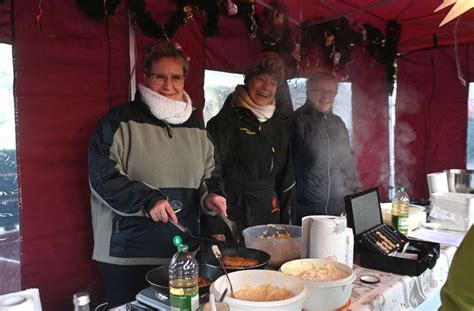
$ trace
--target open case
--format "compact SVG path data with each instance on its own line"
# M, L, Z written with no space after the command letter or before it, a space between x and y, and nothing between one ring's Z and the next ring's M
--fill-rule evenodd
M346 196L345 199L348 226L352 228L354 235L355 250L359 253L360 261L360 265L367 268L413 276L417 276L424 272L427 268L431 268L435 265L439 255L440 246L439 243L435 243L410 239L390 226L383 224L378 191L376 187L367 190Z

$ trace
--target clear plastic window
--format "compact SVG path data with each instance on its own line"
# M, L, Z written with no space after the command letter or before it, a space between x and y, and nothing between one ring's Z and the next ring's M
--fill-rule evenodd
M18 186L16 154L15 113L13 91L13 72L12 45L0 44L0 91L0 277L2 281L0 283L0 294L21 290L20 263L19 209L18 202Z

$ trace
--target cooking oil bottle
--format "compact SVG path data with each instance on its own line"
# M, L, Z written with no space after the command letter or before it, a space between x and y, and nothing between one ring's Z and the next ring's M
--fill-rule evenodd
M183 244L180 236L174 236L173 241L174 245L177 246L178 250L173 256L169 265L169 276L170 298L170 303L171 311L194 311L199 310L198 266L197 262L193 255L189 251L187 245Z
M408 234L409 220L408 221L409 215L409 211L410 201L404 187L399 187L392 201L392 225L400 232L404 234Z

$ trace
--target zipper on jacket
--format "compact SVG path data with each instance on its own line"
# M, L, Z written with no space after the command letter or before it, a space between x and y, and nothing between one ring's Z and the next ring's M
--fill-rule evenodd
M167 123L166 122L166 127L167 133L169 137L169 138L173 138L172 131L172 130L171 126Z
M117 217L114 224L115 229L115 233L118 233L116 234L120 233L120 226L119 221L120 223L120 219L121 218Z
M271 148L272 153L271 154L271 158L270 173L272 173L274 166L274 154L276 151L275 147L273 145Z
M327 131L326 126L325 120L327 115L323 115L321 119L322 120L323 128L325 134L327 139L328 145L328 168L327 166L328 180L327 195L325 207L325 213L327 216L328 212L328 206L330 197L331 189L331 176L330 172L331 154L331 149L330 138Z

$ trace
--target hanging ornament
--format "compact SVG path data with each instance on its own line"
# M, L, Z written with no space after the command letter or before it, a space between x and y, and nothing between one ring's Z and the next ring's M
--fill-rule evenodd
M230 16L234 16L238 14L238 8L236 4L231 0L227 0L226 3L227 11L227 15Z
M251 12L249 13L250 25L250 38L251 40L255 40L257 36L257 32L258 28L255 18L255 6L253 3L251 6Z
M184 25L185 25L192 21L193 19L193 9L191 5L186 5L183 7L184 17L184 21L183 19Z

